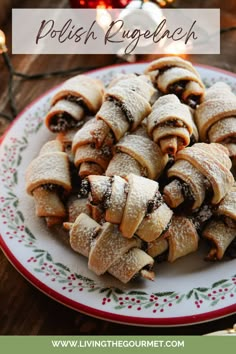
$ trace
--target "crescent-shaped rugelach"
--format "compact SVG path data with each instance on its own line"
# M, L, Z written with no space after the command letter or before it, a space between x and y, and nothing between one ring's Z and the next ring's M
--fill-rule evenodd
M174 155L180 150L184 148L189 145L195 128L193 119L191 111L189 107L179 101L178 97L172 94L168 94L159 98L155 103L152 108L152 112L147 119L147 129L149 134L153 141L159 145L163 153Z
M236 132L236 97L227 84L223 82L217 82L209 88L206 92L204 100L201 104L196 111L196 123L198 127L201 140L203 141L220 143L227 147L229 151L230 157L235 158Z
M118 142L126 133L134 131L151 111L151 107L150 102L152 97L156 91L151 84L140 77L131 77L133 78L119 80L106 90L104 97L104 101L96 116L97 120L102 121L106 127L103 128L108 132L106 134L102 133L102 137L98 134L94 138L94 142L96 146L100 145L108 134L113 136L114 142Z
M165 235L165 237L168 241L169 250L168 253L168 261L173 262L177 259L184 256L196 251L198 249L198 245L199 237L195 227L193 223L189 218L182 216L174 216L172 219L171 224L168 230Z
M101 275L107 272L124 283L126 283L139 274L144 277L153 280L154 275L152 271L148 270L153 266L154 260L149 255L140 249L141 243L139 239L135 238L130 239L124 238L118 230L117 226L111 224L107 222L101 226L87 215L82 213L76 218L75 222L70 225L70 242L72 249L88 258L88 266L96 275Z
M79 128L83 123L86 114L93 115L98 111L102 103L104 89L103 85L100 81L85 75L78 75L71 78L62 84L54 95L51 102L51 108L45 118L45 123L49 130L56 132L66 131L72 129Z
M172 56L170 57L164 57L156 60L150 63L145 72L146 74L150 75L154 83L160 91L164 94L168 94L172 93L179 97L181 101L194 108L203 101L204 94L205 88L200 76L190 62L179 57Z
M61 222L66 215L66 210L61 197L65 193L70 192L71 186L68 155L64 152L62 143L58 140L54 140L45 144L42 148L38 156L29 165L26 172L26 189L28 193L34 197L36 209L36 214L41 217L45 217L47 222L48 226Z
M56 137L56 139L60 141L62 143L63 147L63 151L67 153L68 156L71 163L73 163L74 157L72 151L72 142L75 135L77 131L77 129L71 129L73 130L63 131L58 133Z
M229 246L236 236L236 185L235 183L226 195L219 204L215 210L215 215L212 220L208 223L206 227L203 231L203 236L210 241L212 246L207 257L208 260L218 260L222 259L224 255L226 250Z
M172 263L173 262L180 258L196 251L198 248L199 237L196 229L194 224L191 219L184 216L178 216L174 215L169 226L167 231L163 232L163 234L157 239L153 241L148 243L147 249L147 253L154 258L168 251L167 260Z
M78 130L73 139L72 146L72 151L74 155L74 162L75 166L79 169L79 175L83 178L91 174L104 174L105 171L112 156L111 152L112 138L108 134L103 141L101 146L99 143L99 147L94 145L94 136L101 136L103 129L104 125L102 121L99 121L94 118L88 120L80 130Z
M143 127L141 127L132 134L129 134L122 138L115 146L113 150L114 151L114 155L109 164L106 171L106 176L118 175L124 177L128 174L131 173L141 176L147 177L151 179L156 179L160 176L164 169L168 161L168 155L162 152L158 145L153 142L149 137Z
M88 176L91 193L90 198L93 204L102 206L105 214L105 220L118 225L123 236L130 238L135 234L145 241L151 241L157 239L166 228L170 221L173 213L163 201L158 189L158 182L132 174L130 174L124 179L118 176L109 177L105 176Z
M164 187L164 199L170 207L176 207L182 203L186 199L192 203L192 210L199 208L203 203L207 195L210 196L211 202L214 206L222 200L234 183L234 179L230 169L232 165L226 148L219 144L213 143L209 144L203 143L197 143L180 151L176 154L175 163L167 172L168 176L172 181Z

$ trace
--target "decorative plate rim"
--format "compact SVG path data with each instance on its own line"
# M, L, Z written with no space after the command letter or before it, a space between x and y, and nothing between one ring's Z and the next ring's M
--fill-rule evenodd
M23 275L28 281L45 294L57 301L68 307L94 317L119 323L137 326L181 326L205 322L230 315L236 312L236 303L216 310L206 312L199 314L187 316L169 317L162 318L158 317L154 318L122 315L106 311L83 304L63 295L63 294L56 290L45 284L27 269L15 256L4 240L3 236L0 234L0 245L3 252L11 263L21 275ZM54 90L58 86L55 86L41 95L32 102L18 115L0 141L0 143L11 133L11 129L20 118L41 99L49 95L50 92ZM146 62L136 62L138 63L121 64L113 65L89 71L85 74L88 74L105 71L118 67L123 66L123 67L147 64ZM217 71L226 75L236 78L236 74L225 70L206 65L193 64L197 67L201 67L214 72Z

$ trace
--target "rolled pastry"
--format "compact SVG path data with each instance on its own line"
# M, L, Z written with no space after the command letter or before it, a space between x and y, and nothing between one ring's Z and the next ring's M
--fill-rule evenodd
M137 238L128 239L124 238L118 230L117 226L111 224L107 222L101 226L87 215L82 213L77 217L75 221L70 227L70 242L72 249L88 258L88 266L96 275L101 275L107 272L109 273L122 282L126 283L136 276L140 274L140 275L153 280L154 274L150 269L153 265L154 261L149 255L140 249L141 243Z
M230 191L226 195L220 203L215 210L215 216L207 225L203 232L203 237L209 240L212 246L207 257L208 260L221 260L224 255L226 250L235 238L236 236L236 184L234 184Z
M164 236L168 241L169 250L168 255L168 261L173 262L179 258L187 255L194 252L198 249L198 241L199 239L198 234L194 225L190 219L186 217L182 216L173 216L171 224L168 230Z
M114 150L115 153L108 166L106 172L107 177L108 176L118 175L124 178L127 174L132 173L141 176L147 177L151 179L156 179L160 176L164 169L168 161L168 155L162 152L158 145L153 142L149 137L143 127L140 127L135 133L129 134L124 137L115 145Z
M53 132L58 132L65 131L79 127L83 124L83 120L87 114L94 115L99 109L102 103L103 94L104 90L103 85L100 81L85 75L78 75L66 81L62 84L53 97L51 103L51 108L45 118L45 123L49 130Z
M198 143L186 148L177 153L174 165L168 170L168 177L173 179L164 189L164 198L168 205L172 207L176 207L186 200L192 203L191 207L193 210L200 207L207 196L211 199L210 203L214 205L218 204L224 197L232 186L234 182L234 178L230 170L232 164L226 148L219 144L213 143L209 144L203 143Z
M217 82L206 91L206 95L203 101L196 111L196 121L199 131L200 137L202 141L211 142L221 143L228 148L231 157L235 157L236 133L236 97L227 84L223 82Z
M134 77L130 79L119 80L107 90L104 97L104 101L96 116L96 118L104 123L104 130L106 129L107 133L113 136L116 143L129 131L134 131L151 111L150 101L155 91L155 88L140 77ZM102 138L98 135L95 139L95 144L97 145L102 144L107 135L103 134Z
M90 212L88 206L88 202L87 198L79 198L76 196L71 196L68 200L66 204L66 205L68 212L68 222L72 224L81 213L86 213L84 214L90 215Z
M104 174L105 171L112 156L111 151L111 138L108 134L103 141L103 144L98 147L94 145L94 136L97 136L98 132L101 132L103 127L103 122L93 118L88 120L80 130L78 130L73 139L72 146L72 151L74 155L74 165L78 168L80 177L83 178L91 174Z
M220 260L222 259L224 255L226 250L235 238L236 236L236 226L232 227L228 226L223 220L212 219L209 223L204 230L203 234L204 238L208 239L209 240L211 244L211 248L206 258L208 260L213 261Z
M123 236L127 238L132 238L136 234L143 240L147 242L157 239L167 227L171 219L173 213L163 201L158 189L158 182L132 174L130 174L124 179L118 176L109 177L105 176L88 176L91 194L90 197L94 205L101 205L105 213L105 220L118 225Z
M59 133L58 132L56 139L60 141L62 143L63 147L63 151L66 152L69 158L70 162L73 162L74 156L73 158L72 147L72 142L75 135L77 131L77 129L71 129L73 130L63 131Z
M173 215L170 225L167 231L163 232L163 234L157 239L153 241L148 243L147 249L147 253L154 258L164 253L168 250L168 254L167 259L171 263L180 258L196 251L198 248L199 237L196 229L194 224L191 219L184 216L179 216Z
M191 137L193 133L195 124L189 107L179 101L178 97L172 94L168 94L159 98L155 103L152 108L151 114L147 117L147 129L149 134L153 141L159 145L163 153L166 154L174 155L180 150L184 148L190 144Z
M147 83L152 86L153 86L152 82L149 76L147 75L142 74L140 75L132 73L126 73L128 74L120 73L114 76L114 77L109 84L109 88L118 84L126 86L128 85L131 89L135 90L137 87L138 91L140 88L136 86L142 86L139 84L144 82ZM152 98L149 93L147 97L148 97L149 101L153 99ZM125 83L120 82L122 81L125 81ZM128 84L129 81L132 84ZM155 91L152 93L155 94ZM144 81L140 81L140 79L142 80ZM138 79L138 80L135 79L139 78Z
M179 57L172 56L170 57L164 57L151 62L145 71L146 74L150 75L154 83L157 87L163 94L167 94L172 93L179 97L181 101L194 108L203 101L204 93L204 85L198 73L189 61L187 61Z
M147 243L147 252L151 257L155 258L161 255L167 251L169 246L168 244L168 240L163 235L161 236L155 240Z
M64 152L62 143L58 140L54 140L45 144L42 148L38 156L29 165L26 172L26 189L28 193L34 197L36 210L36 216L45 217L48 225L49 226L59 223L66 217L66 209L62 200L63 195L71 191L71 186L68 155Z

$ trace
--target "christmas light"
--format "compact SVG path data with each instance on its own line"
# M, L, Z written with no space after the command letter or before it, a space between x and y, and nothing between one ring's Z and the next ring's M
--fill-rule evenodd
M7 51L6 42L6 38L4 33L1 29L0 31L0 54L1 54Z

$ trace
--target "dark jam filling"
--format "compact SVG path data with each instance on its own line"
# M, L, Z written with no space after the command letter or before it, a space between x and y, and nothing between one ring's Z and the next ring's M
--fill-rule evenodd
M225 253L225 255L227 258L234 259L236 258L236 239L234 239L227 249Z
M161 175L158 179L159 186L159 190L162 194L163 192L163 190L166 185L166 180L167 182L168 178L167 174L169 169L174 165L175 161L175 160L173 156L169 156L169 159L166 166L165 167L165 168Z
M138 277L139 278L141 276L142 272L142 270L145 270L149 272L152 271L153 266L150 264L148 264L146 265L135 274L134 275L131 279L130 281L136 281Z
M65 142L64 144L64 148L65 152L70 153L72 148L72 142Z
M104 194L104 196L102 202L102 206L104 209L108 209L111 205L111 200L110 202L112 191L112 187L113 179L111 176L109 183L109 185L106 190Z
M168 89L169 93L172 93L176 95L181 100L186 86L189 81L185 80L182 80L170 85L169 85ZM189 106L194 109L196 108L196 106L200 104L200 95L198 95L190 94L185 101L185 103Z
M200 95L196 95L192 94L193 95L189 95L186 101L187 105L194 109L196 108L196 106L200 104Z
M88 178L87 180L86 178L82 180L79 188L78 195L79 198L87 198L91 189L90 186L90 182L89 184Z
M183 93L188 82L187 80L181 80L183 81L179 81L170 85L169 85L168 89L169 93L172 93L179 97L181 99Z
M108 209L111 205L110 201L111 195L111 187L108 187L104 195L103 203L102 204L104 209Z
M156 78L157 79L159 75L163 74L164 72L172 68L173 67L175 66L168 65L170 66L167 65L163 67L159 69L158 68L158 72Z
M78 174L77 168L75 166L73 162L70 162L69 166L70 170L70 174L72 187L73 191L77 194L81 193L80 192L81 184L81 179Z
M46 190L59 193L63 192L63 188L62 187L51 183L48 183L41 186Z
M181 189L184 196L184 199L188 201L189 202L193 202L194 200L194 199L190 186L186 183L182 181L181 182Z
M213 214L214 208L213 206L208 204L204 204L196 211L195 211L191 217L192 222L195 227L197 231L202 231L207 221L211 218Z
M191 146L197 142L197 141L194 135L191 135L190 139L190 143L189 146Z
M108 158L110 158L112 154L111 147L110 147L106 145L104 145L101 149L102 155Z
M109 96L106 99L106 101L110 101L115 103L114 104L120 108L125 115L130 125L131 124L134 122L134 118L130 111L127 108L123 103L113 97Z
M184 198L184 202L175 208L175 214L180 215L181 215L184 213L186 217L192 213L192 206L194 202L194 197L191 190L190 186L186 183L181 180L182 179L174 178L178 183ZM172 180L171 178L170 182L174 180L173 179Z
M58 132L62 132L66 131L70 129L78 128L83 125L83 121L79 121L75 120L72 116L65 112L56 115L52 117L50 124L50 129L51 131L56 133Z
M187 80L181 80L177 82L170 85L169 85L168 89L169 93L172 93L179 97L181 99L182 99L182 95L188 82L190 82ZM201 96L192 94L193 95L189 95L186 101L186 104L190 106L192 108L196 108L196 106L200 104L200 97ZM166 71L172 68L174 66L164 66L163 68L159 69L157 74L156 77L156 81L158 78L158 76L162 74Z
M150 214L158 208L160 207L163 202L163 199L160 193L158 192L157 191L153 199L149 200L147 204L146 215L149 215Z
M159 123L159 127L166 127L164 126L171 127L185 127L186 129L186 126L183 121L182 121L179 119L171 119L173 120L169 120L164 122L160 124ZM157 125L157 122L153 122L156 123Z

